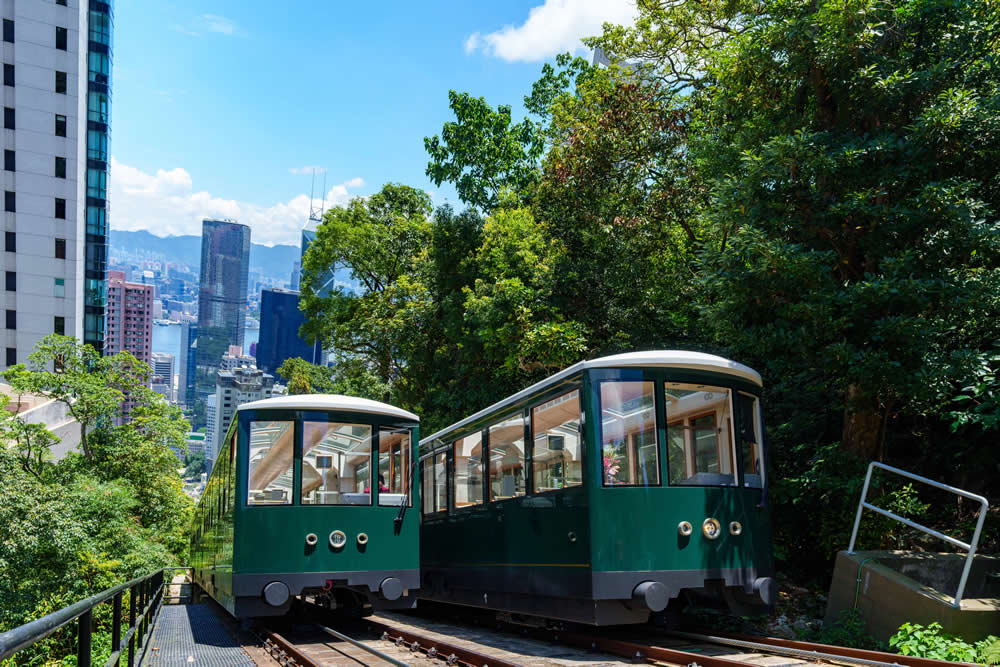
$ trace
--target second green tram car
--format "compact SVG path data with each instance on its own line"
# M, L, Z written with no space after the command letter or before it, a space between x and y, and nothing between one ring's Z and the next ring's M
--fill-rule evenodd
M338 395L304 395L271 398L241 405L225 436L219 442L215 463L194 517L191 545L195 583L237 618L286 614L294 596L306 596L327 607L365 613L374 609L414 607L419 578L419 517L406 511L420 498L413 474L419 421L416 415L385 403Z
M511 617L530 616L600 625L644 622L686 601L717 601L740 613L773 605L777 593L773 577L769 514L765 503L766 461L760 403L762 384L759 374L746 366L717 356L693 352L653 351L617 355L578 363L421 441L422 472L421 598L489 609Z

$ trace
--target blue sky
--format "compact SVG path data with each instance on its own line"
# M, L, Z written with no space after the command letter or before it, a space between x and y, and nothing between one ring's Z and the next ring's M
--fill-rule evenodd
M558 52L580 48L579 37L597 33L602 21L627 22L635 11L629 0L504 0L495 2L359 3L301 0L286 2L181 0L155 3L116 3L112 126L111 221L115 229L147 229L159 235L199 233L202 216L228 216L251 225L255 242L295 244L307 214L312 165L326 170L327 197L337 203L378 190L385 181L401 182L432 191L435 203L458 203L450 187L436 188L424 175L427 160L422 137L435 134L451 116L447 103L448 89L467 91L495 104L510 104L521 114L521 102L544 63ZM319 198L323 175L318 175L316 189Z

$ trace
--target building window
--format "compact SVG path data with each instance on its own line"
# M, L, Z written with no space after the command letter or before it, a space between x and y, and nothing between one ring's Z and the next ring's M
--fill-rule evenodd
M16 272L12 271L5 271L5 286L6 290L12 292L16 291Z
M66 94L67 92L67 73L63 71L55 71L55 93Z
M15 70L13 64L4 64L4 85L13 87L15 84Z
M54 297L65 298L65 280L61 278L54 278Z
M54 238L55 243L54 248L55 254L55 258L60 259L66 259L66 239L62 238Z
M88 169L87 178L87 196L102 199L106 199L106 181L107 175L106 171L97 169Z
M55 198L55 204L54 217L57 219L66 219L66 200L61 198Z
M68 39L67 38L67 29L64 27L60 27L56 26L56 47L57 49L66 51Z
M109 83L110 65L110 59L107 54L91 51L88 56L89 70L89 81L96 83L107 85Z
M5 252L16 252L16 233L8 231L9 232L5 232Z
M6 309L6 329L16 329L16 311L11 309Z
M88 95L88 120L107 124L109 121L110 108L109 99L106 94L92 91Z
M14 34L15 36L14 27L15 29L14 21L9 19L3 19L3 41L13 43L15 40Z
M89 40L107 46L111 46L111 17L101 12L91 11L89 15Z
M4 149L4 170L9 171L16 171L15 162L15 151Z
M54 316L53 330L55 334L61 335L65 335L65 318L62 316Z
M55 177L66 179L66 157L55 157Z
M67 135L67 117L64 115L55 114L55 136L66 137Z
M16 348L8 347L6 349L6 364L8 367L11 366L16 365L17 361Z
M103 161L107 162L107 136L103 131L97 130L88 130L88 159Z
M10 107L4 107L4 129L16 129L16 125L15 121L16 117L15 113L15 109Z
M11 191L5 191L5 211L10 212L16 212L16 197L15 192Z

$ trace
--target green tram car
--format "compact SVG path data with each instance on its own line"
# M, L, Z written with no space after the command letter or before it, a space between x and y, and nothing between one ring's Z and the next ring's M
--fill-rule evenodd
M760 404L762 384L759 374L746 366L714 355L673 351L652 351L617 355L578 363L423 440L420 444L422 472L421 598L489 609L510 620L538 623L525 616L601 625L666 620L668 604L671 612L689 601L715 602L741 614L775 604L769 515L765 505L765 456Z
M303 395L271 398L241 405L218 449L215 465L194 515L191 546L195 583L237 618L286 614L294 596L303 596L328 607L363 614L375 609L414 607L416 597L409 593L419 585L419 517L405 510L418 500L413 475L419 418L410 412L376 401L336 395Z

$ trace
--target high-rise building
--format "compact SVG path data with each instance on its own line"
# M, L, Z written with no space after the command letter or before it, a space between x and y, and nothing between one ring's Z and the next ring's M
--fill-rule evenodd
M322 363L322 349L318 342L311 345L300 336L299 331L305 320L304 314L299 308L299 292L274 288L262 290L260 310L260 330L257 351L257 364L263 371L274 374L284 361L290 358L299 357L316 364Z
M5 282L0 297L7 318L0 369L26 360L39 339L54 332L73 336L103 352L105 325L107 230L107 188L113 10L111 0L55 0L6 0L2 3L3 109L3 203L4 251L0 257Z
M162 394L168 402L174 402L174 355L152 352L151 364L153 376L151 384L151 388L154 392Z
M339 287L350 293L359 294L363 291L359 281L354 278L349 268L342 266L336 266L327 270L323 275L320 282L320 287L317 292L324 295ZM300 260L300 266L304 267L304 257L309 246L316 239L317 231L304 228L301 233ZM301 290L301 281L299 287Z
M206 438L205 453L206 459L214 461L215 456L213 446L216 438L217 422L217 407L215 394L211 394L205 398L206 432Z
M301 262L297 259L293 265L293 266L290 278L290 289L297 292L300 288L301 268Z
M186 406L193 406L194 398L194 381L196 364L197 336L198 329L197 325L190 322L183 322L181 326L180 343L181 343L180 356L178 363L179 372L178 385L178 403Z
M111 355L125 349L138 359L148 364L151 362L153 306L153 285L126 282L124 273L120 271L108 271L107 323L105 337L105 353Z
M271 397L274 384L274 377L250 365L245 365L227 370L219 370L216 375L216 393L209 397L210 404L214 404L214 437L210 437L207 449L211 448L212 456L205 455L215 461L220 448L220 443L225 436L238 407L246 403Z
M197 350L196 354L195 387L196 398L203 398L215 391L215 372L219 366L220 358L230 345L243 346L246 313L250 241L250 227L230 221L203 220ZM193 419L199 421L197 410Z

